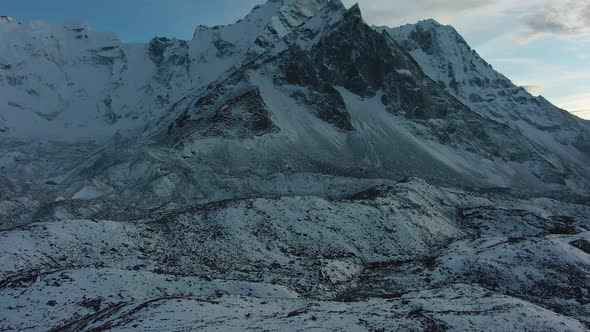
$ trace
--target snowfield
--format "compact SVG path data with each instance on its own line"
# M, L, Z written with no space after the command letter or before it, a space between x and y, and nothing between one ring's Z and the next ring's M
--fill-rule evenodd
M289 197L237 200L200 205L130 223L103 220L65 219L31 224L0 233L2 329L43 330L47 327L66 330L182 330L307 329L312 328L370 330L381 329L517 330L584 331L588 315L590 259L588 252L590 207L553 201L519 200L496 194L481 195L453 189L438 189L417 178L393 185L379 186L342 199L328 200L315 197Z

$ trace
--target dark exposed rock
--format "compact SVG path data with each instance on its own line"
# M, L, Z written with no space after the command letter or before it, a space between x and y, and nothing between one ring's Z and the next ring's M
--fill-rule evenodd
M205 136L219 136L243 139L259 136L279 130L273 123L268 110L262 98L258 89L254 88L247 91L220 105L213 114L210 120L211 126L202 134Z
M574 234L578 233L578 231L576 227L576 222L574 218L573 217L565 216L561 216L557 217L552 218L557 222L550 231L551 234Z
M282 55L279 66L280 70L275 73L274 81L278 84L286 84L304 87L307 89L292 93L291 97L295 99L312 111L319 118L327 122L332 124L337 128L343 131L348 131L353 130L349 113L347 111L341 96L337 90L333 88L332 84L322 79L318 74L318 70L310 58L309 54L300 48L295 47Z
M353 130L350 114L347 111L341 96L334 88L328 86L326 92L320 93L311 91L307 93L303 92L295 92L290 96L304 104L307 108L311 110L321 119L332 124L337 128L345 132Z
M590 241L589 241L585 239L580 239L570 242L570 246L571 245L583 251L588 254L590 254Z
M311 56L319 74L324 80L334 85L342 86L359 96L372 97L380 90L384 93L382 100L390 109L393 113L402 114L407 117L420 119L445 117L448 111L459 106L452 99L447 97L435 83L425 77L420 69L413 59L394 42L387 34L377 32L364 23L358 7L353 7L345 15L342 21L321 39L311 51Z
M221 39L213 40L213 44L217 50L217 55L219 58L223 58L228 56L234 54L235 50L235 45Z
M82 302L80 304L82 307L89 308L93 309L95 311L99 311L102 303L104 299L101 297L97 297L99 298L91 299L86 299Z
M188 47L186 41L181 41L167 38L163 37L158 37L151 40L148 46L149 55L151 59L157 66L161 66L164 62L168 62L176 66L185 66L189 64L191 60L187 53ZM177 47L182 52L173 52L169 57L165 58L166 50L173 47Z
M163 62L164 58L164 53L166 49L170 44L170 40L164 37L162 38L157 37L151 40L148 46L149 52L150 57L155 64L159 65Z
M431 32L426 30L420 26L415 29L415 30L411 32L410 37L413 40L417 42L421 49L428 54L433 54L435 46L434 42L434 38Z
M23 85L23 84L25 77L21 75L14 75L16 76L11 75L7 75L6 78L7 81L9 85L14 86L16 86Z

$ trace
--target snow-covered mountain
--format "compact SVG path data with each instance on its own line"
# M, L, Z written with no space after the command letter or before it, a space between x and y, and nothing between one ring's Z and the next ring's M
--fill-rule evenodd
M584 166L590 165L590 122L578 118L565 111L558 108L542 97L534 97L523 88L516 86L507 78L496 71L471 48L452 26L444 26L433 20L426 20L413 25L407 25L396 28L377 28L386 31L411 54L426 74L472 110L485 117L514 128L528 138L566 159Z
M346 9L339 0L270 0L233 25L198 28L190 42L159 37L146 44L127 45L112 34L94 32L77 22L55 25L40 22L22 23L1 16L0 29L0 94L7 105L0 105L0 293L0 330L104 331L109 330L427 330L487 330L584 331L590 329L590 187L588 123L515 86L472 51L454 29L429 21L393 29L367 26L357 5Z
M220 78L207 87L193 91L174 105L162 119L153 123L140 135L111 146L90 158L63 182L74 192L92 184L96 180L114 185L116 193L123 193L126 200L137 200L148 206L166 201L240 197L256 193L266 195L270 189L260 179L279 172L289 177L305 173L358 177L377 177L397 180L409 176L421 177L435 183L458 186L511 188L529 193L570 190L584 194L588 184L588 173L528 138L518 131L474 112L425 75L413 59L387 34L374 31L363 21L358 6L347 10L338 2L333 2L266 52ZM295 193L302 183L293 180ZM227 186L228 176L232 178L233 185ZM140 170L128 165L144 165Z
M139 128L162 115L164 110L191 90L207 85L232 68L239 67L242 62L259 54L315 13L328 0L279 0L257 7L244 19L232 25L212 27L198 27L191 41L163 38L155 38L147 44L124 44L115 34L95 32L81 22L58 24L35 22L20 24L5 16L0 27L0 96L4 102L0 106L0 133L6 137L50 139L64 141L103 140L118 132Z

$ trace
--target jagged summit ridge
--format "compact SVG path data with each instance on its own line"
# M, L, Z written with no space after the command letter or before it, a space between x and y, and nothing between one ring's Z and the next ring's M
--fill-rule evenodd
M293 28L300 26L306 21L331 2L336 0L271 0L262 5L258 5L244 18L233 24L221 26L216 26L211 28L204 26L198 27L192 39L202 42L203 34L209 34L213 33L215 37L231 44L235 47L241 48L243 52L247 52L262 53L273 44L291 32Z
M4 40L11 41L0 46L0 73L4 78L0 83L0 94L7 103L1 106L0 135L20 139L36 138L66 141L106 139L118 131L125 133L142 127L161 116L165 110L191 90L207 85L232 68L238 68L243 62L264 52L270 48L294 27L301 24L329 2L312 0L271 1L257 8L244 19L231 25L197 29L194 38L188 41L156 37L146 45L124 44L114 34L94 32L82 23L49 24L42 22L31 22L0 31ZM90 81L82 71L88 69L94 79Z

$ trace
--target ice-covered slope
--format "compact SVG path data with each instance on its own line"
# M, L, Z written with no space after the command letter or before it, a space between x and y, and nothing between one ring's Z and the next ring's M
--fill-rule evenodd
M18 24L8 17L3 17L0 32L0 135L19 139L88 140L105 139L117 132L139 128L162 115L163 111L189 91L212 82L225 72L269 48L279 39L310 17L328 2L319 0L283 0L269 2L256 8L244 19L234 24L210 28L199 26L191 42L165 38L155 38L147 44L124 44L115 34L94 32L81 22L58 24L39 22Z
M483 116L516 129L528 138L557 154L562 158L586 168L590 161L590 123L556 107L542 97L534 97L523 88L516 86L507 78L496 71L471 48L453 27L442 25L433 20L425 20L413 25L407 25L396 28L377 28L386 31L411 54L426 74L474 111Z
M138 110L141 99L147 97L139 90L141 85L150 80L150 72L153 66L147 57L142 46L126 46L114 34L92 32L83 23L73 22L57 25L40 22L23 24L9 24L0 26L0 38L2 42L0 48L0 94L2 101L0 108L0 118L3 135L21 138L78 138L93 139L108 136L118 129L123 129L135 126L137 118L145 118Z

